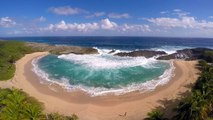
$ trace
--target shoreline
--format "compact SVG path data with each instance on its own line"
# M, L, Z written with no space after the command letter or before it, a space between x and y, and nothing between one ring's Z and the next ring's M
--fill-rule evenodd
M149 113L153 107L161 106L159 100L169 99L169 100L181 97L180 94L185 92L190 89L185 87L193 83L197 79L198 75L198 71L195 67L197 61L192 61L174 60L175 72L175 76L166 84L162 86L157 87L154 91L144 93L134 92L123 95L118 96L110 95L94 97L87 97L84 93L78 92L71 93L65 92L65 90L53 84L52 87L48 86L44 84L40 84L38 76L32 71L32 65L31 63L33 59L41 56L49 54L48 52L38 52L29 54L24 57L16 62L16 70L15 75L13 79L9 81L4 81L0 82L1 87L13 87L21 89L27 93L31 96L34 97L44 104L45 110L47 112L58 112L66 115L70 115L74 113L78 115L81 120L100 120L98 119L107 120L119 120L125 118L118 115L126 113L125 119L130 120L135 120L145 118L148 111ZM54 88L55 90L50 90Z
M65 85L64 82L53 81L48 78L47 73L40 69L37 64L38 60L42 58L43 57L38 57L34 59L31 62L32 65L28 68L32 68L34 73L36 74L36 77L39 76L38 78L42 84L53 86L52 89L53 90L57 91L58 87L66 89L64 90L71 93L81 93L81 92L86 96L96 98L94 97L103 96L110 96L108 95L115 96L121 96L129 93L133 93L138 92L141 94L151 91L155 90L158 86L162 86L166 84L173 78L174 74L174 70L175 68L173 64L173 60L167 61L161 61L167 63L168 63L170 67L166 69L165 70L162 75L158 76L158 78L154 78L151 80L141 83L137 84L133 84L120 88L116 89L112 89L98 90L94 88L90 88L83 86L77 86L79 87L67 85L65 81ZM59 90L60 92L60 89Z

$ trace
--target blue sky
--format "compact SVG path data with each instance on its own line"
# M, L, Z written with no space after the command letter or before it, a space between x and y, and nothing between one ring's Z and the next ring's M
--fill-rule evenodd
M7 36L158 36L181 37L213 37L213 0L1 0L0 9L0 36L4 37Z

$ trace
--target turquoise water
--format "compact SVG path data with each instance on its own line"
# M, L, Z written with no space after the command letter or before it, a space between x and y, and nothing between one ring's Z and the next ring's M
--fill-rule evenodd
M118 57L111 55L106 54L92 55L78 55L70 54L68 55L62 55L58 56L54 55L49 55L42 58L38 60L36 64L40 72L36 72L42 77L49 80L65 85L66 87L75 88L81 89L91 94L98 93L104 93L112 91L118 91L124 93L128 91L134 91L138 89L145 89L139 87L143 87L150 86L154 82L146 83L149 81L165 79L161 77L169 77L164 75L166 70L170 69L170 64L167 62L158 61L152 58L151 59L147 59L143 57L135 57L137 58L129 57ZM154 83L159 85L160 82ZM41 71L44 73L46 74L41 74ZM130 90L133 88L135 90ZM137 88L133 86L137 86Z
M142 92L148 90L152 90L156 88L156 86L164 84L168 82L173 74L174 66L168 61L166 62L158 61L153 58L149 59L142 58L131 58L125 57L123 58L117 57L107 54L110 50L126 51L143 50L149 50L164 51L169 54L175 53L177 50L181 50L187 48L194 48L198 47L213 48L213 38L180 38L158 37L101 37L87 36L83 37L71 36L61 36L57 37L23 37L3 38L9 40L16 40L32 42L44 43L56 45L66 45L90 47L97 47L100 53L99 55L73 55L49 56L42 58L39 60L34 60L33 64L34 66L33 71L44 80L50 81L47 83L57 83L63 86L71 91L77 90L81 90L86 92L93 96L102 95L108 93L122 94L125 93L138 90Z

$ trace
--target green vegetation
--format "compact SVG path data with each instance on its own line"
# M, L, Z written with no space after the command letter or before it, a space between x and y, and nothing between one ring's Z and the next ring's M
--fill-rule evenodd
M30 97L29 97L23 92L19 90L15 89L9 90L11 89L1 89L0 92L0 113L0 119L7 120L17 120L26 119L33 120L37 120L42 118L42 108L40 104L34 99Z
M71 116L64 116L57 113L51 113L53 114L48 114L47 116L47 120L78 120L78 117L74 114Z
M194 85L192 89L192 92L187 97L183 98L176 108L174 110L175 114L176 113L172 118L171 120L209 120L213 119L213 75L213 67L211 64L204 61L200 61L199 63L199 67L201 71L200 77L198 79ZM163 113L156 112L154 109L153 111L148 114L148 116L149 116L147 120L162 120L163 117Z
M152 111L148 113L148 117L143 120L169 120L166 118L164 118L164 113L162 113L159 109L156 109L152 110Z
M1 89L0 87L0 120L78 120L78 118L76 115L68 116L61 115L57 113L45 114L43 112L43 105L40 103L35 99L27 95L27 94L20 90L16 89ZM31 47L26 46L24 42L10 41L0 41L0 80L7 80L13 77L15 72L15 65L14 63L21 58L26 54L34 52L35 49L31 49Z
M31 51L33 50L29 47L25 46L25 43L21 42L13 41L0 41L0 80L7 80L13 77L14 76L15 68L15 64L14 66L15 61L16 61L22 57L26 54L33 52Z
M46 115L42 112L43 110L43 105L33 98L28 96L27 94L20 90L16 89L0 89L0 120L78 120L78 118L76 115L68 116L64 116L57 113L48 114Z
M202 58L208 62L213 63L213 51L205 51L202 57Z

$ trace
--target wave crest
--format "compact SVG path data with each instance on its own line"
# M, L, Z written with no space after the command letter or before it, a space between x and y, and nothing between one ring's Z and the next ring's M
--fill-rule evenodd
M116 69L120 68L129 67L141 66L147 68L151 68L154 66L151 64L155 64L157 62L156 59L152 58L138 57L125 57L113 56L113 55L102 52L103 53L92 55L79 55L73 54L61 55L57 57L60 59L61 59L69 61L74 63L83 65L90 68L97 69Z

